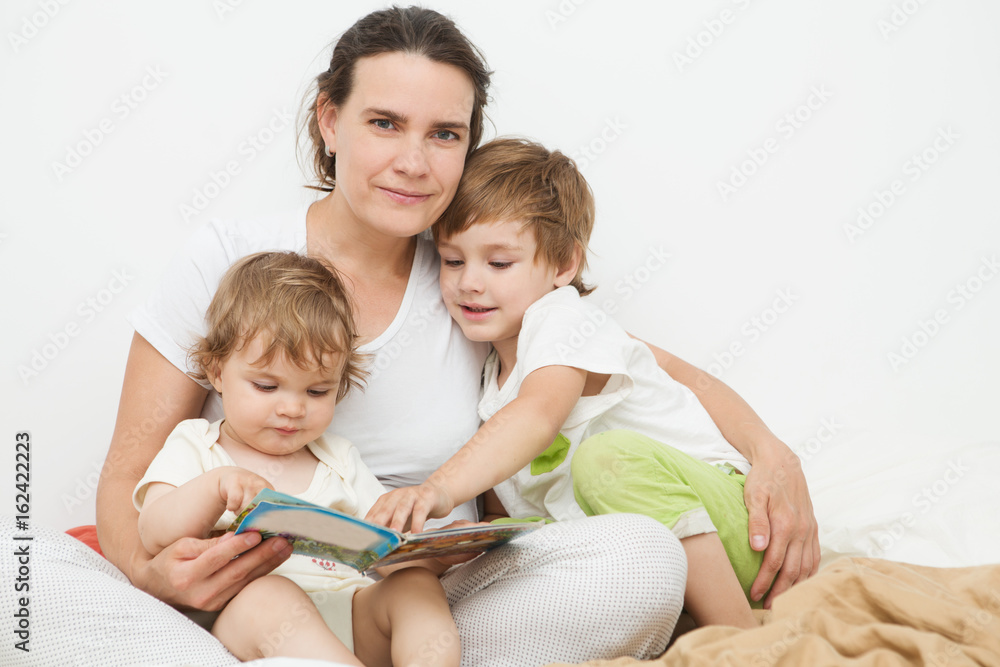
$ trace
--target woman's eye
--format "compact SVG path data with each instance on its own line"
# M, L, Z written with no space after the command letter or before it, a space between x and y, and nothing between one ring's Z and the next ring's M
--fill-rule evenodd
M434 136L439 139L447 141L455 141L459 139L459 136L455 132L448 130L441 130L436 132Z
M377 118L379 119L374 119L370 122L377 127L384 130L389 130L394 128L392 122L387 119L381 118Z
M264 392L268 392L272 391L276 389L276 385L269 385L256 382L252 382L252 385L258 390Z

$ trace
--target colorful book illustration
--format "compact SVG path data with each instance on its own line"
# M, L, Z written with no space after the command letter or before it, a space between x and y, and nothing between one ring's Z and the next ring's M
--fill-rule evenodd
M266 488L256 495L228 529L237 533L257 530L265 537L282 536L291 542L295 553L346 564L360 571L415 559L481 552L498 546L540 527L541 523L508 523L497 525L477 525L404 534L335 510L316 505Z

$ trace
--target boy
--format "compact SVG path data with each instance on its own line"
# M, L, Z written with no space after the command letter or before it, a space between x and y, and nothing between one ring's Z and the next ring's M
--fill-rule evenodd
M178 424L134 491L133 502L140 511L139 530L144 547L153 555L184 536L207 538L213 531L224 530L262 488L271 488L360 517L385 490L363 463L356 448L344 439L324 434L332 419L336 403L362 380L351 305L339 280L322 262L293 253L252 254L231 267L223 278L207 312L208 332L190 353L199 369L194 379L207 380L221 394L225 419L212 423L198 418ZM387 578L376 582L345 565L294 555L270 574L250 582L222 609L211 630L241 661L274 655L317 658L352 665L459 665L460 654L457 631L439 581L431 570L416 566L383 573Z
M420 530L426 516L443 516L454 505L493 488L492 508L498 498L510 516L562 520L595 514L629 512L651 515L675 531L687 553L689 571L684 604L697 623L756 627L748 597L763 556L749 547L743 483L750 464L727 442L692 392L660 370L647 346L629 336L601 310L579 298L593 290L581 282L594 215L593 193L571 159L525 140L498 139L478 149L468 160L454 201L433 229L441 258L441 288L448 310L469 339L491 342L494 349L485 364L480 414L485 423L471 440L422 485L394 491L377 501L367 518L401 529L410 518L413 530Z

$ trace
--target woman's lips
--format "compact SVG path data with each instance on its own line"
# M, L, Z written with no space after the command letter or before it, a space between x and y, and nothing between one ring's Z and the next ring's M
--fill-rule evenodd
M430 195L417 192L413 192L404 190L385 188L381 188L381 190L393 201L400 204L409 205L422 203L428 199Z

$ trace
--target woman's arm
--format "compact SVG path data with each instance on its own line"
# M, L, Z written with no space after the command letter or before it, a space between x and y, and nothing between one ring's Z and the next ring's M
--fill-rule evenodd
M413 531L421 531L426 518L445 516L457 505L472 499L512 476L546 449L552 442L582 394L587 376L587 371L565 366L546 366L530 373L521 384L517 397L485 422L466 444L420 485L397 489L381 496L368 513L366 519L401 531L409 524Z
M753 465L745 484L745 498L750 520L749 525L751 545L756 551L765 550L763 565L751 589L751 596L757 601L771 588L764 606L769 607L772 599L795 583L808 577L818 570L820 555L817 525L804 475L797 455L771 432L756 413L735 391L713 376L661 349L646 343L656 357L659 366L673 378L693 391L723 435Z
M137 528L138 513L130 500L134 488L174 427L182 420L199 416L208 392L176 368L138 334L134 334L126 368L116 425L97 491L97 523L100 545L107 558L127 575L134 585L168 603L208 610L219 609L249 581L270 571L290 555L290 546L282 538L274 538L258 548L260 536L256 534L202 540L187 538L180 540L153 557L142 547Z

